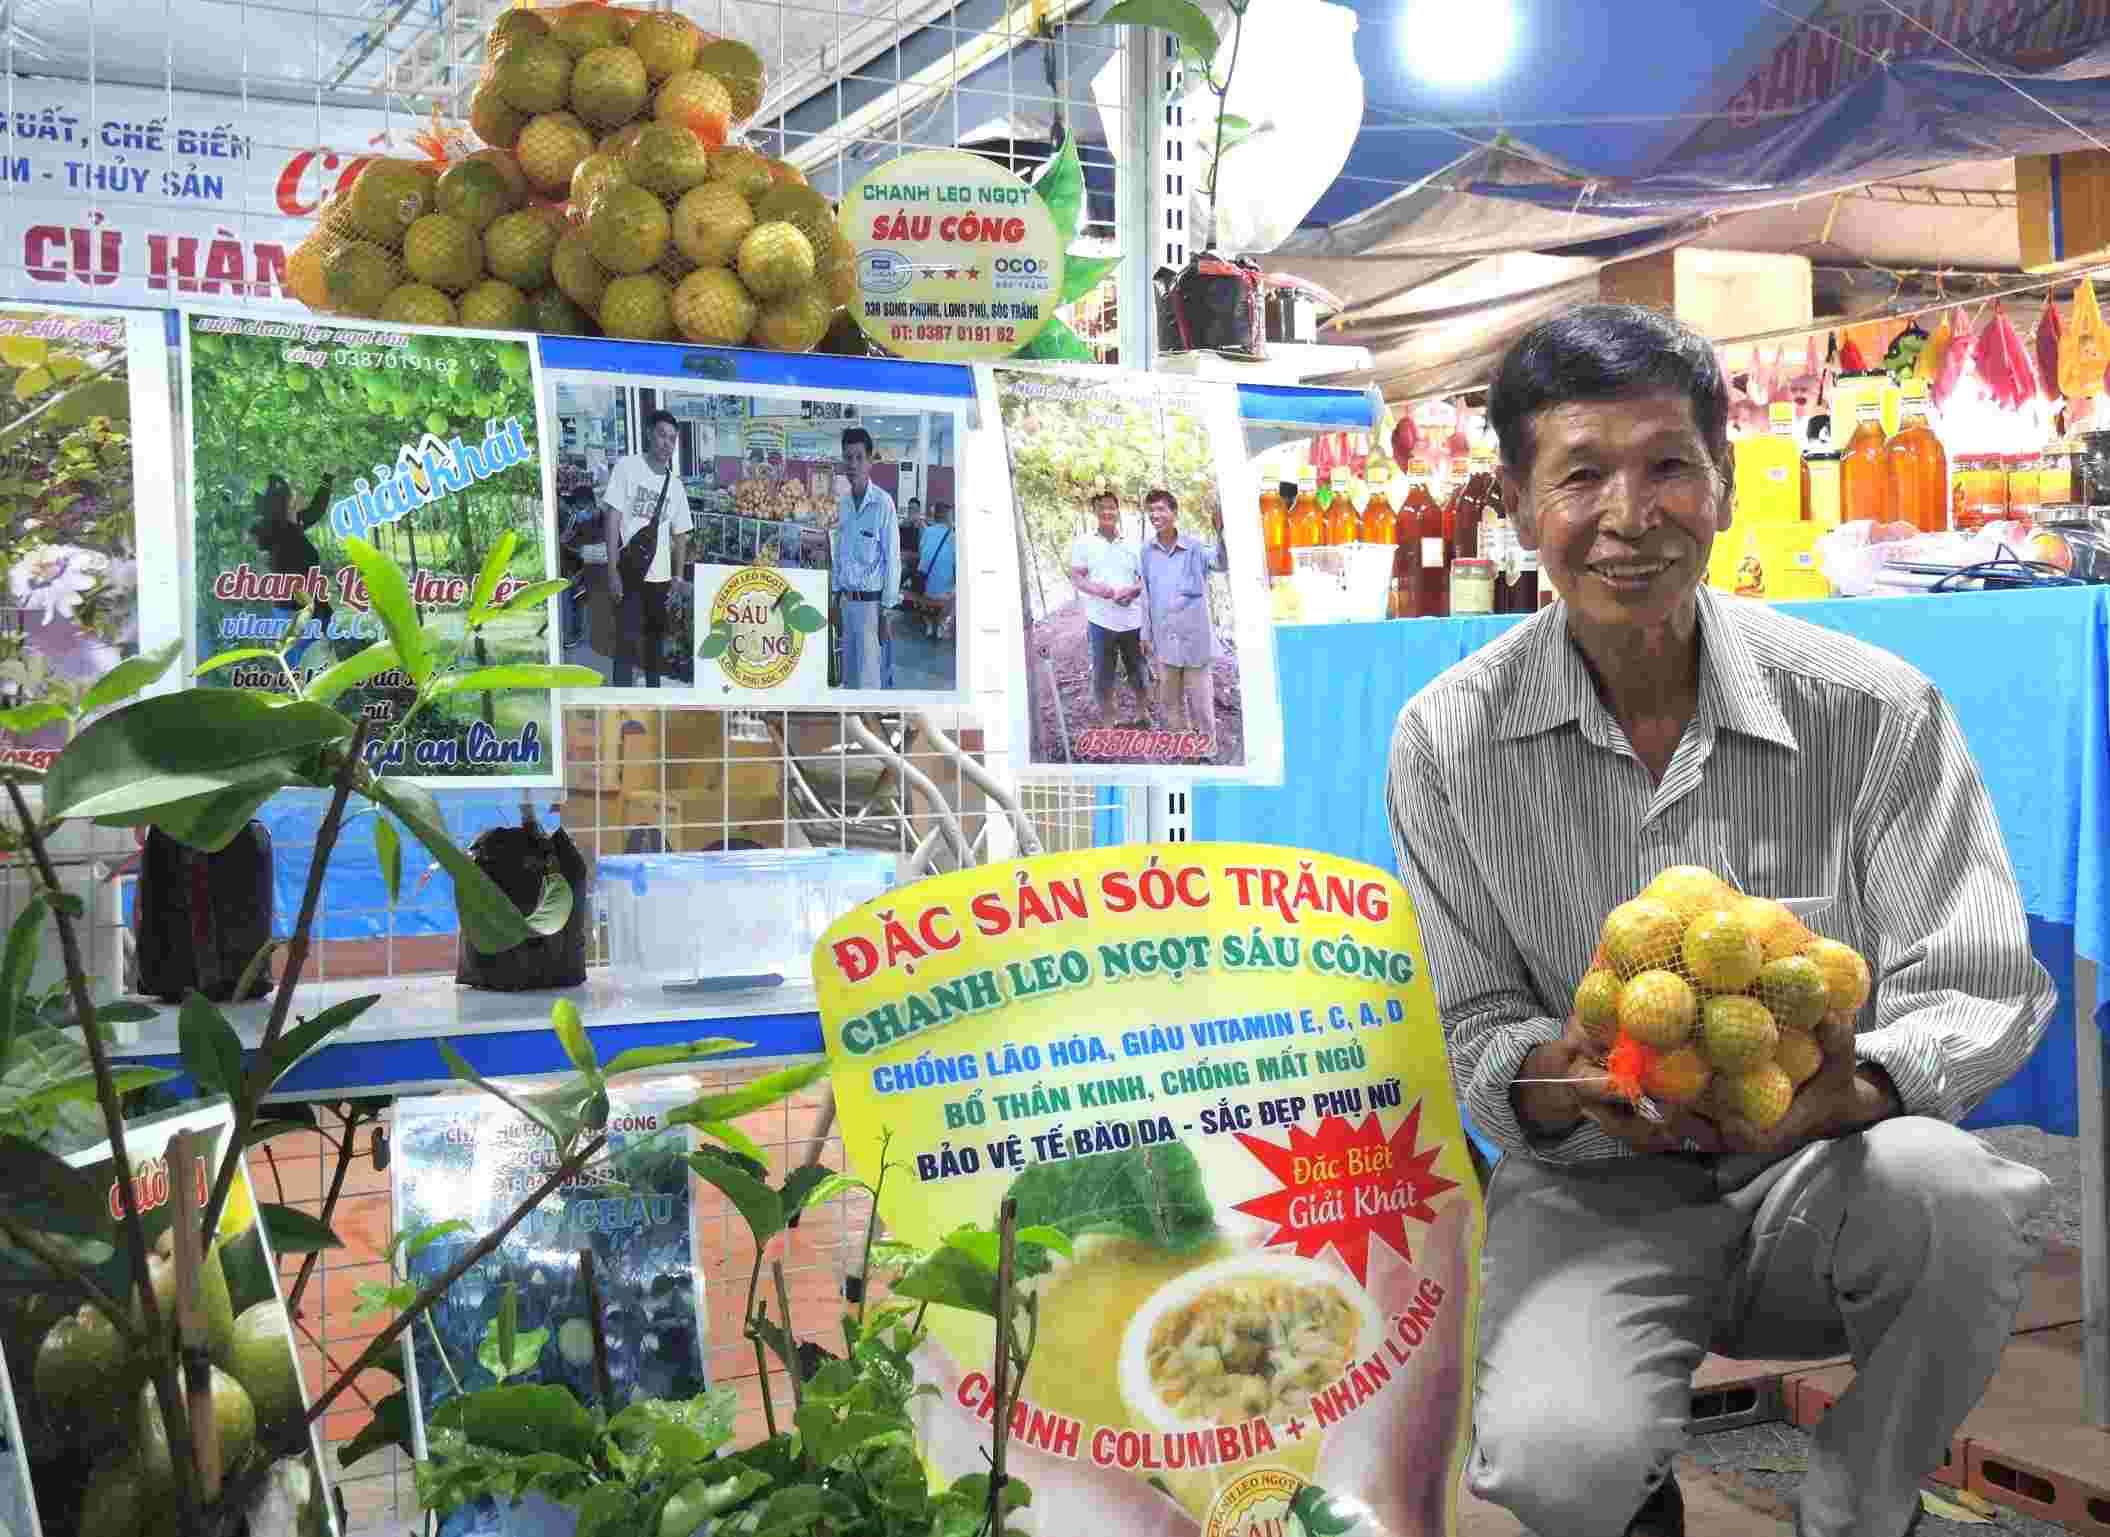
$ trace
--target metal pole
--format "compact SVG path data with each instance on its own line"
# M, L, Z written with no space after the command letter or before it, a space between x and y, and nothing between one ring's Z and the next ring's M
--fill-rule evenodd
M2098 995L2096 962L2084 956L2076 956L2074 994L2078 1114L2082 1169L2083 1421L2099 1429L2110 1429L2110 1115L2106 1115L2106 1094L2110 1094L2110 1035L2103 1032L2097 1015Z

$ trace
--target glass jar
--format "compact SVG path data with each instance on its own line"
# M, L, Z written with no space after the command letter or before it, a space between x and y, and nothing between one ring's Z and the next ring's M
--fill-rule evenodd
M1952 484L1952 526L1959 531L1972 531L1989 522L2003 520L2008 516L2008 473L2005 457L1998 454L1967 454L1957 456Z
M2076 472L2077 445L2068 440L2061 440L2051 444L2040 459L2038 497L2039 505L2050 506L2070 504L2076 500L2075 492L2078 479Z
M1452 562L1450 573L1450 611L1453 616L1492 614L1494 610L1495 586L1495 565L1491 559L1480 557L1461 557Z

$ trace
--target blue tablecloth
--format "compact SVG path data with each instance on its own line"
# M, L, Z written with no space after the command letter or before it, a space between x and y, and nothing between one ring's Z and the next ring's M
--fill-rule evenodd
M1868 641L1909 661L1937 683L1956 711L2000 818L2039 955L2060 987L2060 1004L2041 1047L2023 1071L1975 1112L1970 1125L2028 1124L2065 1136L2078 1131L2072 986L2075 953L2110 962L2110 589L2092 587L1785 604L1797 616ZM1280 789L1195 787L1190 834L1196 839L1261 841L1317 849L1391 869L1395 864L1381 796L1389 737L1399 709L1423 684L1521 619L1502 617L1283 627L1277 630L1285 738L1285 779ZM2098 1019L2110 1025L2110 1000L2101 1000Z

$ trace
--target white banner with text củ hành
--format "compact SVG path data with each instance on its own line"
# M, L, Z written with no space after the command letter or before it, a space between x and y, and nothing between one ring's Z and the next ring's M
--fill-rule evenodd
M303 309L285 287L286 263L324 197L378 154L424 158L411 139L426 123L402 113L238 99L205 93L10 76L0 78L0 296L35 302L76 302L163 307L206 299L282 311Z

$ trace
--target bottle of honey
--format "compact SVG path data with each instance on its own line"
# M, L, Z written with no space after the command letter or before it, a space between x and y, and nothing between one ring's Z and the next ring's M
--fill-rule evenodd
M1359 534L1363 544L1391 546L1396 543L1396 518L1389 496L1391 473L1389 465L1374 455L1366 469L1366 483L1369 489L1369 498L1363 510Z
M1445 535L1445 511L1432 495L1429 484L1430 470L1425 460L1410 459L1407 492L1399 522L1400 548L1407 552L1409 564L1406 579L1412 611L1410 617L1444 617L1448 615L1450 547Z
M1356 542L1360 527L1359 516L1349 492L1349 473L1346 465L1337 465L1331 470L1332 498L1326 510L1325 541L1327 545L1343 545Z
M1841 455L1840 484L1841 522L1861 521L1888 522L1897 520L1886 448L1886 438L1882 424L1880 395L1868 395L1859 400L1855 410L1856 426Z
M1267 476L1259 500L1267 574L1270 578L1288 576L1293 570L1288 541L1288 510L1284 504L1271 467L1263 467L1263 475Z
M1900 430L1885 446L1894 518L1910 523L1922 533L1945 532L1949 518L1948 456L1930 424L1925 382L1914 378L1906 384L1902 401Z
M1476 450L1469 458L1467 475L1446 509L1446 537L1455 558L1478 555L1480 524L1495 488L1493 455Z
M1308 464L1300 468L1298 498L1288 517L1288 546L1289 550L1317 547L1325 542L1323 516L1317 496L1318 483L1316 470Z

